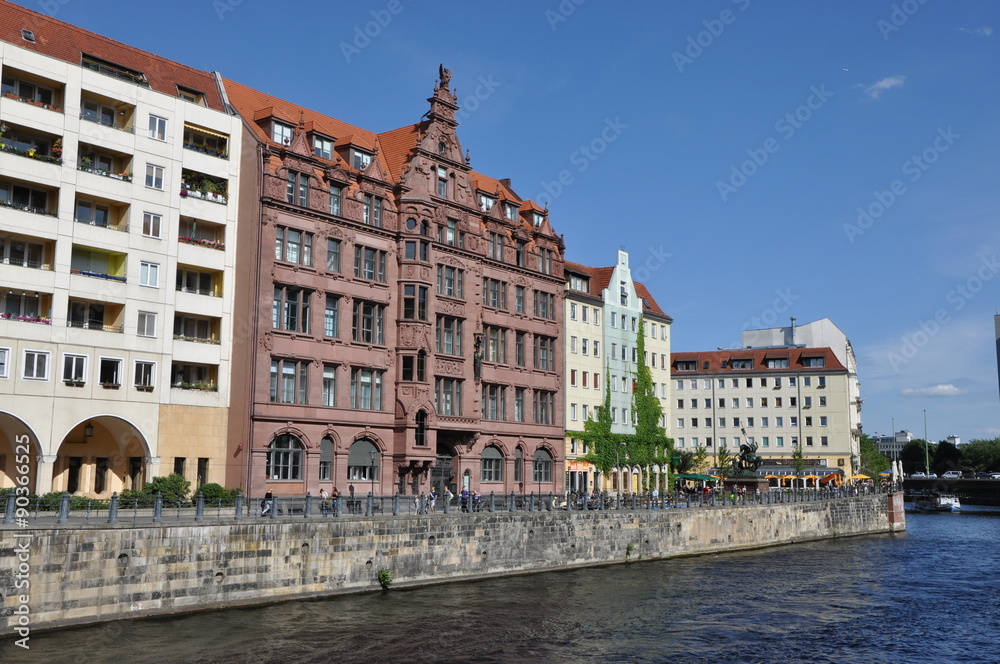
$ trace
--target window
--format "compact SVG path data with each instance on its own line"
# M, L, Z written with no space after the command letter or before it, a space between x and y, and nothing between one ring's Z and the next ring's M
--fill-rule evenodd
M554 320L556 316L555 307L555 295L539 291L534 291L534 315L541 318L550 319Z
M460 298L464 297L464 271L455 267L439 265L437 269L437 294Z
M569 316L570 320L577 320L577 303L570 303L570 314Z
M538 249L539 261L539 270L542 274L551 275L552 273L553 251L549 249L541 248Z
M811 408L812 404L812 397L810 396L805 396L803 399L803 406L806 408Z
M351 392L350 405L351 409L380 411L382 407L382 382L383 372L364 368L353 368L351 376Z
M427 287L408 284L404 284L403 289L403 309L402 313L403 319L410 320L427 320Z
M489 446L484 450L481 460L481 482L502 482L503 478L502 472L503 464L503 458L501 453L495 446Z
M303 446L298 438L290 434L283 434L276 437L269 446L266 467L266 475L269 480L302 480Z
M115 386L120 386L122 381L121 371L122 367L122 360L117 358L109 358L101 357L99 367L99 381L102 385Z
M273 122L272 127L272 140L281 145L288 145L291 143L293 136L293 129L291 126L278 122Z
M806 387L810 387L811 385L811 377L807 376L803 377L803 386Z
M160 238L161 234L162 216L154 213L144 212L143 217L143 223L142 234L145 236L155 238Z
M578 383L577 378L577 373L578 373L576 369L570 369L570 386L576 387Z
M770 369L787 369L789 366L787 358L775 358L771 359L766 359L766 366Z
M423 350L419 350L416 356L410 355L406 355L401 358L401 380L411 382L416 381L421 382L425 381L426 354Z
M789 425L790 427L794 428L798 426L798 417L796 416L792 416L788 419L790 420Z
M23 371L23 378L27 379L48 380L48 375L49 353L43 351L25 350L24 354Z
M788 379L788 383L789 387L796 387L797 383L796 382L797 379L794 377L789 377ZM780 379L776 379L776 385L780 385Z
M314 136L314 153L316 157L327 160L331 160L332 156L332 147L333 143L330 139L320 136Z
M289 359L272 359L270 374L270 402L307 404L308 369L309 361Z
M87 356L79 355L64 354L63 373L62 380L72 382L82 382L86 380L86 364Z
M343 189L340 186L330 185L330 192L329 211L331 215L341 216L342 210Z
M78 199L76 205L76 214L75 219L77 222L106 228L109 224L110 214L110 207L90 201Z
M582 406L582 414L583 420L587 420L590 419L590 415L589 406L585 404L585 405Z
M556 366L555 357L555 339L553 338L540 335L535 335L534 340L534 368L545 371L555 371Z
M783 427L784 425L784 418L782 417L776 417L775 420L775 426L779 428Z
M804 367L825 367L825 357L802 357L802 363Z
M524 422L524 400L525 388L521 387L515 387L515 422Z
M481 211L485 212L489 212L492 208L496 200L495 198L488 196L484 194L480 194L479 199Z
M779 447L783 447L784 445L784 437L778 436L780 437L776 437L776 446Z
M748 359L734 359L730 361L730 367L735 370L747 370L752 369L752 360Z
M500 421L506 420L506 386L487 384L484 383L482 387L482 399L483 407L482 418L487 420Z
M573 403L570 406L570 421L577 421L578 417L577 416L577 404Z
M404 258L408 260L413 260L428 261L428 257L429 243L426 241L408 240L404 242Z
M462 355L462 327L463 323L461 319L445 316L438 316L436 327L436 352L451 355Z
M484 357L485 361L502 364L506 364L507 360L506 349L506 329L490 326L484 326L484 339L486 344Z
M305 232L290 228L280 226L276 227L275 247L275 260L306 266L312 266L311 257L313 237L312 233Z
M769 418L767 417L762 417L761 420L761 426L765 428L769 427Z
M379 250L356 245L355 247L354 266L354 276L357 278L382 283L386 283L386 262L387 252L383 250Z
M437 195L441 197L447 197L448 193L447 169L438 166L437 171Z
M328 436L324 436L321 440L320 447L321 452L320 457L318 479L321 481L330 481L332 476L332 463L334 451L334 444L332 438Z
M383 327L385 305L367 301L355 299L353 310L352 337L355 342L374 344L383 344Z
M423 410L418 410L415 416L414 442L416 446L427 446L427 439L426 435L427 431L427 413Z
M515 265L522 268L527 267L526 260L526 243L521 240L515 240ZM586 321L586 315L584 315L584 321ZM583 289L585 293L587 289Z
M167 120L164 118L150 114L149 116L148 129L148 137L160 141L165 141L166 139Z
M828 417L826 416L820 416L820 427L824 427L828 426Z
M326 269L328 273L339 273L341 268L341 241L337 239L328 239L327 245L328 245Z
M287 173L286 196L287 202L302 207L308 207L309 181L309 176L304 173L300 173L289 169Z
M525 286L515 286L515 309L516 313L525 313Z
M495 232L488 232L487 249L488 258L503 262L504 248L504 237L502 234Z
M196 293L200 295L219 296L222 294L216 289L216 279L214 274L210 272L200 272L195 269L178 266L176 273L175 285L176 291Z
M515 366L522 367L526 366L525 361L525 333L520 331L515 333Z
M822 388L826 387L826 378L825 376L821 376L817 378L818 382L818 388Z
M435 378L435 409L439 415L445 415L460 416L462 413L461 402L461 391L462 381L457 379L447 378Z
M827 398L824 396L820 396L819 399L819 406L822 407L826 407L827 405Z
M153 312L147 312L139 311L138 313L137 326L137 335L145 337L156 337L156 320L157 314Z
M533 481L537 483L546 483L552 481L552 457L546 450L538 450L533 460Z
M115 109L95 101L88 100L84 100L81 105L81 119L88 121L98 123L110 127L115 127Z
M382 208L383 202L381 198L375 197L369 194L365 194L363 208L363 222L367 225L381 228L382 224Z
M158 279L159 264L142 261L140 263L140 285L154 288L158 288L159 284Z
M142 387L153 388L155 379L155 363L146 361L135 361L134 366L134 385L137 387Z
M797 397L789 397L789 406L793 408L797 406Z
M571 336L570 341L570 351L573 355L577 353L577 336Z
M338 337L339 319L339 297L331 294L326 295L324 314L324 336L328 338L334 338Z
M821 436L821 446L826 447L830 446L829 445L829 441L827 436Z
M274 329L306 334L310 333L310 292L290 286L275 286L273 295L272 316L272 325Z
M506 283L496 279L484 278L483 281L484 306L505 310L507 309L506 299L507 287Z
M368 481L373 482L378 479L378 473L381 461L378 448L369 439L359 439L351 448L348 457L348 480L355 481Z
M336 365L324 364L323 370L322 387L322 405L328 407L334 407L336 404Z
M555 393L550 391L540 390L534 390L533 397L534 422L537 424L555 424Z
M351 150L353 154L352 165L354 169L361 170L367 169L372 160L372 154L355 149Z

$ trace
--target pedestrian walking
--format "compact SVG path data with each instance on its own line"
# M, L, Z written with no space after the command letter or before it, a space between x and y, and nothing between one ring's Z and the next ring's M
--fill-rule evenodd
M428 507L431 514L435 514L435 508L436 500L438 496L437 488L433 487L430 492L428 496Z
M320 492L320 505L323 518L324 517L328 517L330 509L330 501L328 492L323 487Z
M268 490L265 495L261 502L261 516L264 516L269 513L272 508L273 502L273 496L272 491Z

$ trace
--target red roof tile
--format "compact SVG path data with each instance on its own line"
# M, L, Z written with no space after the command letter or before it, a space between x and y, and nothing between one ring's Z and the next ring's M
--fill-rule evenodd
M594 268L565 260L564 267L564 272L573 272L589 276L589 293L592 297L601 298L603 290L609 287L611 278L614 272L615 267ZM644 301L643 313L672 320L670 316L664 312L643 283L635 281L636 294Z
M679 376L686 374L715 374L722 373L736 375L751 371L765 371L779 373L800 371L811 368L803 365L803 358L822 358L825 366L814 368L818 371L846 371L831 348L798 348L790 347L762 349L741 348L699 352L671 352L672 371ZM734 369L730 366L730 360L741 360L748 359L753 361L752 370ZM788 359L788 368L767 368L766 359ZM693 371L677 371L677 362L694 361L697 368ZM709 368L703 368L706 361Z

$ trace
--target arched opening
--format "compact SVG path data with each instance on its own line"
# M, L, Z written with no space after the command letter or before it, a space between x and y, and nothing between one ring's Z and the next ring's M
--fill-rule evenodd
M352 482L352 487L354 482L367 482L371 484L370 490L374 491L378 479L381 457L378 447L369 439L363 438L354 442L350 449L348 457L348 480Z
M301 481L303 476L304 446L298 438L290 433L277 435L268 447L266 470L267 479L273 481L289 480L294 481Z
M523 491L523 450L520 446L515 449L514 460L514 481L520 484L520 487Z
M427 446L427 441L426 437L427 431L427 415L424 410L420 410L416 413L415 420L415 431L414 433L416 446Z
M130 490L140 490L145 484L148 459L151 455L145 439L132 424L120 418L108 416L97 416L81 422L68 432L60 445L53 469L52 490L90 497L110 497L112 493Z
M37 438L24 421L14 416L0 411L0 488L20 487L19 480L23 475L25 461L28 468L28 482L27 486L31 491L35 491L37 479L37 462L40 452L40 446Z
M334 450L334 440L329 436L324 436L321 440L320 446L319 481L331 481L332 477L332 466Z
M503 483L503 464L504 460L501 451L495 446L489 446L484 449L481 459L481 483Z
M537 485L541 491L541 485L552 483L552 456L546 449L538 449L533 458L533 483Z

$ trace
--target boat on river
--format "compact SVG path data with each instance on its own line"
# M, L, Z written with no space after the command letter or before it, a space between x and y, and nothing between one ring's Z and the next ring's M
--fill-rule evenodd
M960 499L954 495L934 492L928 494L915 496L914 501L914 509L924 512L957 512L961 511Z

